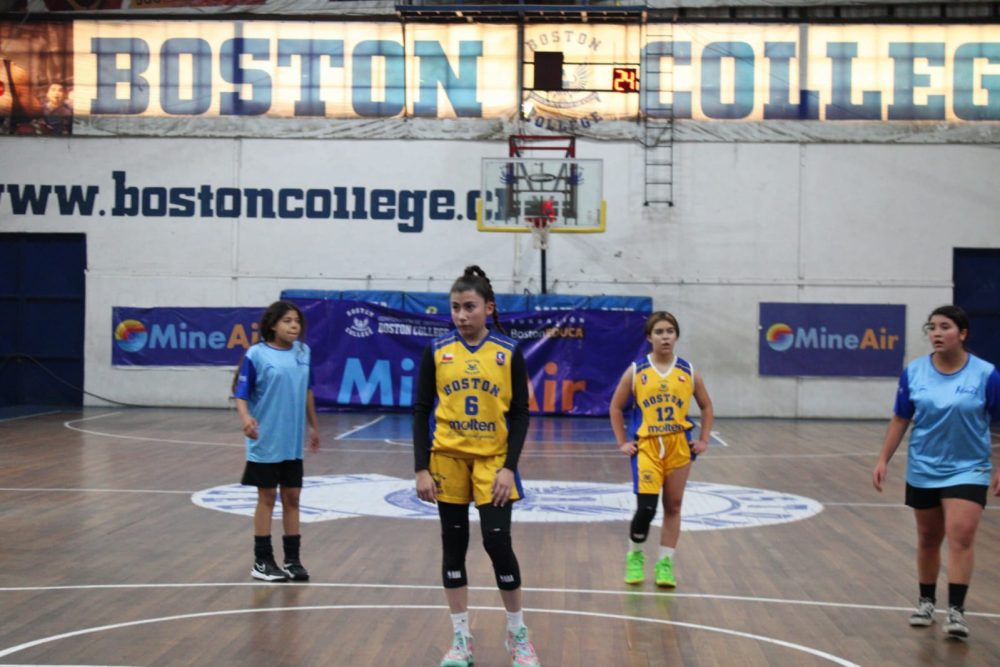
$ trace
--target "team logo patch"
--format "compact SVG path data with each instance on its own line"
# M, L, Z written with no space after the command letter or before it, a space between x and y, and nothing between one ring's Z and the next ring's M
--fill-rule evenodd
M502 351L498 351L496 354L496 364L499 366L503 366L506 361L506 354Z
M413 480L375 474L327 475L304 478L300 506L300 517L303 522L316 522L361 516L434 520L439 519L436 506L417 499ZM785 523L810 518L823 510L822 503L807 497L763 489L688 481L682 511L682 530L712 530L761 526ZM549 523L629 522L635 509L635 497L629 484L537 480L524 482L525 499L513 504L515 521ZM253 516L257 502L257 488L232 484L199 491L192 495L192 502L201 507L248 517ZM276 515L281 516L280 498L275 508ZM478 513L472 512L469 519L478 521ZM653 522L659 525L660 517Z
M478 375L480 372L478 359L467 359L465 373L469 375Z
M374 332L371 325L372 320L376 320L376 316L374 312L364 307L358 307L347 310L346 315L350 320L350 324L343 330L349 335L358 338L363 338L371 336Z
M646 385L648 380L647 376L644 372L640 377L640 382L642 385Z

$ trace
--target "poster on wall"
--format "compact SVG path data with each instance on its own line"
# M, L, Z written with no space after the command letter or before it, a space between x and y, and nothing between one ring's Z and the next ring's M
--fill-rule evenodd
M413 403L418 368L425 347L436 337L454 330L449 315L408 312L359 301L318 299L297 301L308 323L307 339L312 349L315 403L321 408L349 407L364 408L410 408ZM576 310L501 313L501 322L524 356L530 384L530 407L531 413L606 416L610 399L625 367L643 354L647 344L642 331L647 312Z
M905 305L789 303L763 303L759 303L759 374L771 376L898 377L903 367L905 347Z
M39 22L0 22L0 135L68 135L72 133L73 110L74 60L71 23Z
M145 308L113 307L112 312L112 366L197 366L238 365L248 347L259 340L258 324L263 308L218 308L196 307L174 308L167 307Z

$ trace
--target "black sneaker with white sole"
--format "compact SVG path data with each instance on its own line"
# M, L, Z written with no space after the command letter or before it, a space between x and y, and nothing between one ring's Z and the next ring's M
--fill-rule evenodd
M299 561L294 561L292 562L285 562L283 568L289 579L293 581L305 581L309 580L309 573Z
M260 580L273 582L282 581L287 581L289 577L288 573L284 570L278 567L274 560L256 560L252 568L250 573L252 577Z

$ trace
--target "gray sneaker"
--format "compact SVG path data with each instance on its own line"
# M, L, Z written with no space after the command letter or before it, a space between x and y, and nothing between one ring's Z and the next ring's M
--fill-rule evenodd
M909 620L910 625L916 627L926 627L932 625L934 621L933 616L935 609L934 602L928 598L920 598L916 609L911 614Z
M958 607L949 607L947 615L947 620L942 629L948 636L963 639L969 637L969 627L964 617L964 610Z

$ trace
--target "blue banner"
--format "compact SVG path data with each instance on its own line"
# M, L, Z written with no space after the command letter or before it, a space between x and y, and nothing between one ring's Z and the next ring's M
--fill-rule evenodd
M348 407L409 408L413 403L418 367L424 349L432 339L453 329L448 312L435 314L410 312L387 308L373 303L338 299L295 299L307 318L307 340L313 351L314 392L318 408ZM501 321L511 337L519 341L531 384L531 409L532 413L606 416L612 393L627 365L645 352L647 343L642 329L647 315L643 312L587 310L501 313Z
M778 376L820 376L897 377L902 372L905 349L905 305L895 305L773 303L759 303L759 374Z
M565 310L585 310L636 311L648 314L652 312L652 301L651 297L610 295L520 294L497 293L495 297L497 308L501 314L534 311ZM336 291L303 289L288 289L281 292L281 298L295 301L317 299L339 299L361 301L413 313L446 314L450 311L450 295L446 292L398 292L375 290Z
M116 307L112 310L112 365L170 366L237 365L250 344L258 341L258 324L263 308L140 308Z

